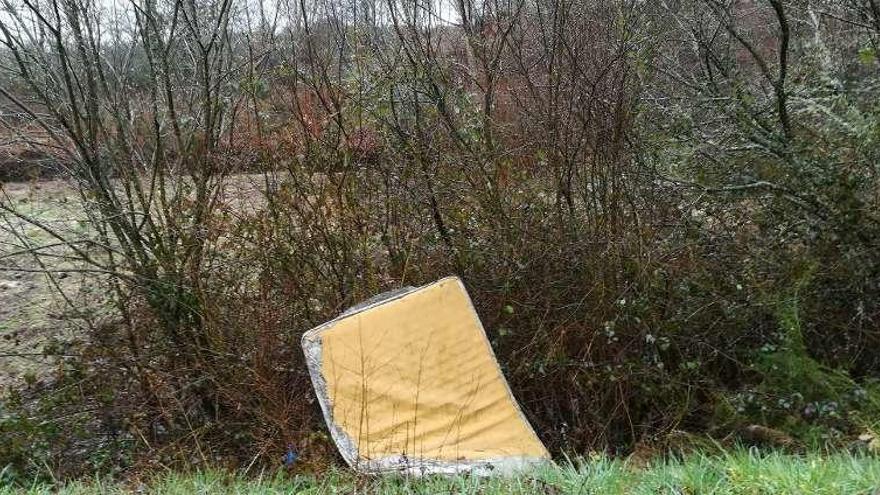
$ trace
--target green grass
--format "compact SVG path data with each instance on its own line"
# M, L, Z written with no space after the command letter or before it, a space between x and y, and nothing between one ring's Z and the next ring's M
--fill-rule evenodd
M511 478L439 477L412 478L394 477L357 477L344 470L335 470L322 477L289 475L282 473L246 477L222 471L211 471L189 474L172 472L160 475L147 482L114 482L98 480L74 482L62 486L0 487L0 495L61 493L67 495L145 493L169 495L202 494L376 494L642 494L880 494L880 458L842 453L795 456L776 453L758 453L741 450L726 454L714 455L693 454L683 459L660 460L645 468L636 468L623 461L600 457L563 463L558 466Z

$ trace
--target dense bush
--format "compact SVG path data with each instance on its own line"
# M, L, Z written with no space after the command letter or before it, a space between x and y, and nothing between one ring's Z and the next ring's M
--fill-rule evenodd
M880 260L877 169L880 114L871 93L876 87L875 36L858 4L809 8L776 0L745 8L714 2L682 2L673 9L635 2L577 2L462 5L459 27L435 23L427 6L382 5L382 21L333 14L337 2L317 2L304 12L281 9L290 25L277 30L234 22L252 6L226 2L201 10L188 1L143 5L131 49L144 71L113 70L133 63L93 37L101 18L76 8L40 21L95 48L63 52L53 46L32 46L5 29L9 75L28 98L61 99L48 116L33 114L70 151L68 175L77 180L94 231L86 248L67 242L83 265L107 274L117 318L95 329L87 355L96 376L118 369L113 418L122 416L134 442L165 462L183 452L199 452L195 462L273 460L291 443L300 447L307 462L319 463L332 456L297 345L302 332L377 292L458 273L470 291L515 394L544 441L556 453L602 449L621 453L686 431L730 439L751 424L781 429L805 444L835 443L878 427ZM159 22L179 9L183 18L179 33ZM237 42L229 32L250 33Z

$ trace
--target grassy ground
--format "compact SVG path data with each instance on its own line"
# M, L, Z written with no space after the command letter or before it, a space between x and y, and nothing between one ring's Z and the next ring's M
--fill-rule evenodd
M321 477L279 474L245 477L217 471L194 474L168 473L144 482L108 482L99 480L73 483L62 486L42 485L24 488L0 487L0 495L58 493L69 495L142 493L161 494L282 494L294 493L317 494L367 493L384 494L536 494L857 494L880 495L880 458L843 453L796 456L772 453L760 454L743 450L720 455L692 455L682 460L661 461L643 468L636 468L623 461L601 457L569 463L513 478L436 477L418 478L383 477L379 478L358 478L343 470L332 471Z
M100 315L105 301L106 287L99 285L100 278L93 273L69 272L56 272L54 282L37 270L43 268L58 270L85 268L61 256L69 253L59 248L42 252L56 255L42 257L42 268L32 256L23 254L27 248L55 244L59 241L42 229L0 209L0 400L7 386L19 387L46 377L53 368L57 352L85 335L76 328L83 322L69 318L76 312ZM0 183L0 203L33 220L37 221L70 240L90 238L92 234L75 187L64 180L41 180L29 182ZM225 199L235 211L248 211L262 202L259 190L265 179L260 175L240 174L227 178ZM63 298L58 289L65 291ZM27 271L15 271L20 267Z
M14 267L30 270L40 270L40 265L29 255L12 256L12 253L22 253L28 248L54 243L58 241L42 230L13 215L0 211L0 389L9 386L18 387L46 376L56 361L55 356L45 355L63 351L66 344L77 339L73 332L76 326L67 319L74 310L85 310L93 295L94 288L81 273L55 273L55 281L68 299L66 303L46 275L35 271L14 271ZM64 181L42 181L44 182L0 184L0 202L72 239L83 238L86 229L75 191ZM62 258L54 256L45 268L58 269L77 268Z

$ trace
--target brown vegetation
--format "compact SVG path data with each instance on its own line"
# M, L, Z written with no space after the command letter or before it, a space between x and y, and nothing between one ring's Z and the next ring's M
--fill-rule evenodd
M435 4L324 1L273 5L181 0L134 2L131 16L111 25L87 1L52 0L26 4L20 18L0 18L4 95L64 151L65 173L80 187L90 232L51 234L84 269L107 274L114 317L93 323L85 374L113 384L106 406L117 432L158 459L197 451L199 461L273 462L290 443L299 446L307 462L322 461L329 451L297 344L302 332L375 293L456 273L466 282L516 395L544 442L556 453L602 449L621 452L686 430L728 439L756 421L819 444L877 426L880 331L877 178L878 109L869 92L876 87L877 15L863 2L812 4L770 0L754 3L756 26L742 24L735 2L460 2L440 12ZM227 189L232 171L259 172L261 197L247 208ZM40 224L1 200L2 214ZM26 255L37 260L56 251L31 246ZM46 34L45 44L28 42L27 28ZM44 103L46 112L28 111L32 99ZM437 20L455 11L456 26Z

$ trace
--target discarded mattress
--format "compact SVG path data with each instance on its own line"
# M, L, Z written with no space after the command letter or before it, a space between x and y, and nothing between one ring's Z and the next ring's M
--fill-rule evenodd
M458 277L448 277L420 288L409 287L381 295L350 309L335 319L305 333L302 340L311 378L332 437L345 461L356 470L364 473L403 472L416 474L469 472L482 475L494 472L509 473L549 461L549 454L520 410L504 378L468 294Z

